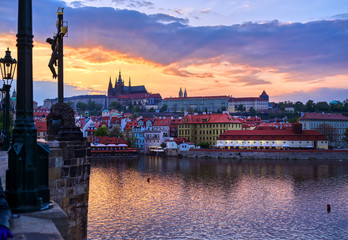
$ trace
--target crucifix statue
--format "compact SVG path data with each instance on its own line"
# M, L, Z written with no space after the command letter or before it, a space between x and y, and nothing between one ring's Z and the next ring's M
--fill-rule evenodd
M57 33L52 37L54 38L47 38L45 41L51 45L52 52L50 60L48 65L52 73L54 79L58 77L58 100L59 104L64 102L63 86L63 38L67 32L67 27L66 22L63 21L63 12L64 8L59 7L57 11L57 17L58 17L56 26L57 28ZM55 66L58 66L58 74L56 71Z

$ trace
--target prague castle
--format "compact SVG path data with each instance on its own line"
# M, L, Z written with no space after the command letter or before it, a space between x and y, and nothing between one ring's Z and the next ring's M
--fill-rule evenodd
M110 79L108 89L108 97L118 97L122 95L137 94L146 94L148 93L144 85L138 86L131 86L131 81L129 78L129 86L125 86L124 82L121 75L121 71L119 71L119 74L118 79L116 78L114 87L113 87L111 79L111 76Z

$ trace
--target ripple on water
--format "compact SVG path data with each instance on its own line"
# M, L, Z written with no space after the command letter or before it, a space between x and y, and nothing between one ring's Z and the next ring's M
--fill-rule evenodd
M88 234L89 239L344 239L348 234L348 176L348 167L344 165L326 167L324 163L319 167L314 163L295 165L291 163L236 163L228 161L214 162L183 159L160 159L156 161L145 158L131 162L123 161L116 163L101 163L94 166L91 171ZM331 203L332 210L331 214L326 213L326 203ZM150 184L146 181L150 177Z

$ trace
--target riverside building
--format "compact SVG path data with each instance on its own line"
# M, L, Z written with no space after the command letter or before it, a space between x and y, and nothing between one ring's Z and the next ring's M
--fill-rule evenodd
M215 145L217 140L220 135L226 131L231 130L242 130L242 123L238 120L226 113L220 114L189 114L184 117L178 124L178 138L185 138L196 145L200 143L207 143L211 146Z
M344 145L343 139L345 132L348 127L348 117L341 115L343 114L327 113L304 113L304 115L297 120L303 124L303 130L317 130L328 136L331 143L330 144L335 147Z
M275 129L259 130L249 130L231 131L227 131L218 138L216 146L219 148L232 149L232 148L255 149L328 149L328 141L326 137L322 134L314 130L302 130L302 124L298 122L294 123L292 128Z

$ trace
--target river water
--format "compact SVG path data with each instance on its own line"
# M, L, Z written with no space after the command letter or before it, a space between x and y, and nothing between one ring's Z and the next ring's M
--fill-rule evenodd
M102 161L93 164L90 181L88 232L88 239L314 239L348 239L348 160L323 162L309 161L239 161L233 160L143 157L135 160ZM331 212L327 213L327 204L331 204Z

